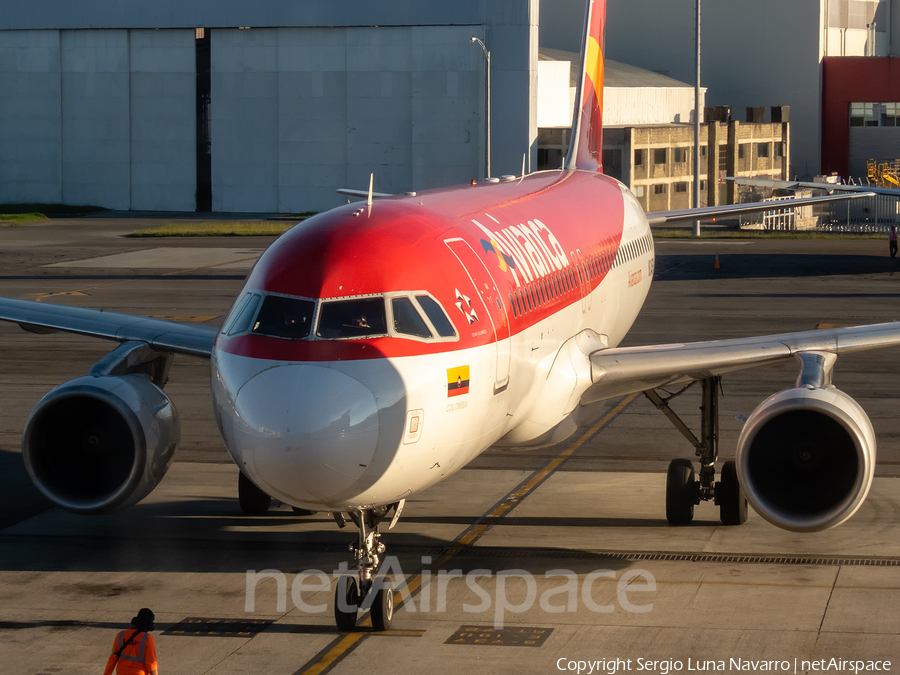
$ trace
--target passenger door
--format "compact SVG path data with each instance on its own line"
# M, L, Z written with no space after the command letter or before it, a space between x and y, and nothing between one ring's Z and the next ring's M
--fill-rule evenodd
M495 395L505 390L509 382L510 356L510 332L507 307L502 294L490 271L481 259L467 242L460 238L451 238L444 242L459 261L478 296L478 309L482 309L496 338L496 377L494 389Z

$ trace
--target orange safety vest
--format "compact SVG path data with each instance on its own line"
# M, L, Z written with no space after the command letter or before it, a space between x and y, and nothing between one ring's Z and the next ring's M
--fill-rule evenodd
M132 628L118 633L114 641L112 654L109 658L104 675L111 675L114 668L118 675L147 675L158 667L157 663L155 640L153 636L145 632L136 640L122 650L123 646L137 630ZM121 654L117 660L116 655L121 649Z

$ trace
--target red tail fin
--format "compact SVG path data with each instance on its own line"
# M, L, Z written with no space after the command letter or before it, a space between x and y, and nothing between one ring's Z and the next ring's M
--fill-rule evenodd
M566 164L567 169L576 169L602 171L602 121L606 9L606 0L587 0L581 58L582 64L577 93L569 152Z

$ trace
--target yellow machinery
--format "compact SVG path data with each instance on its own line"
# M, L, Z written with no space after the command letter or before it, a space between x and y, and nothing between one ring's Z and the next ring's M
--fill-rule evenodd
M883 161L871 159L867 161L868 178L877 185L883 187L900 187L900 160Z

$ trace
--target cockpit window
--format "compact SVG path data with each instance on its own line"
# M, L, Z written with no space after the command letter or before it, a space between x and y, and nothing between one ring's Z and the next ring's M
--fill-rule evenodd
M417 295L416 299L441 337L456 337L456 332L450 320L446 315L438 303L431 297L427 295Z
M268 295L263 302L252 331L252 333L291 339L306 338L309 334L315 307L315 303L309 300L273 295Z
M259 294L251 293L247 293L236 305L222 329L222 333L229 336L234 335L248 331L259 304L261 297Z
M324 338L353 338L387 334L385 306L383 297L340 301L322 302L317 332L318 336Z
M422 338L433 338L432 333L421 316L415 308L411 300L407 297L396 297L391 300L392 306L394 328L396 332Z

